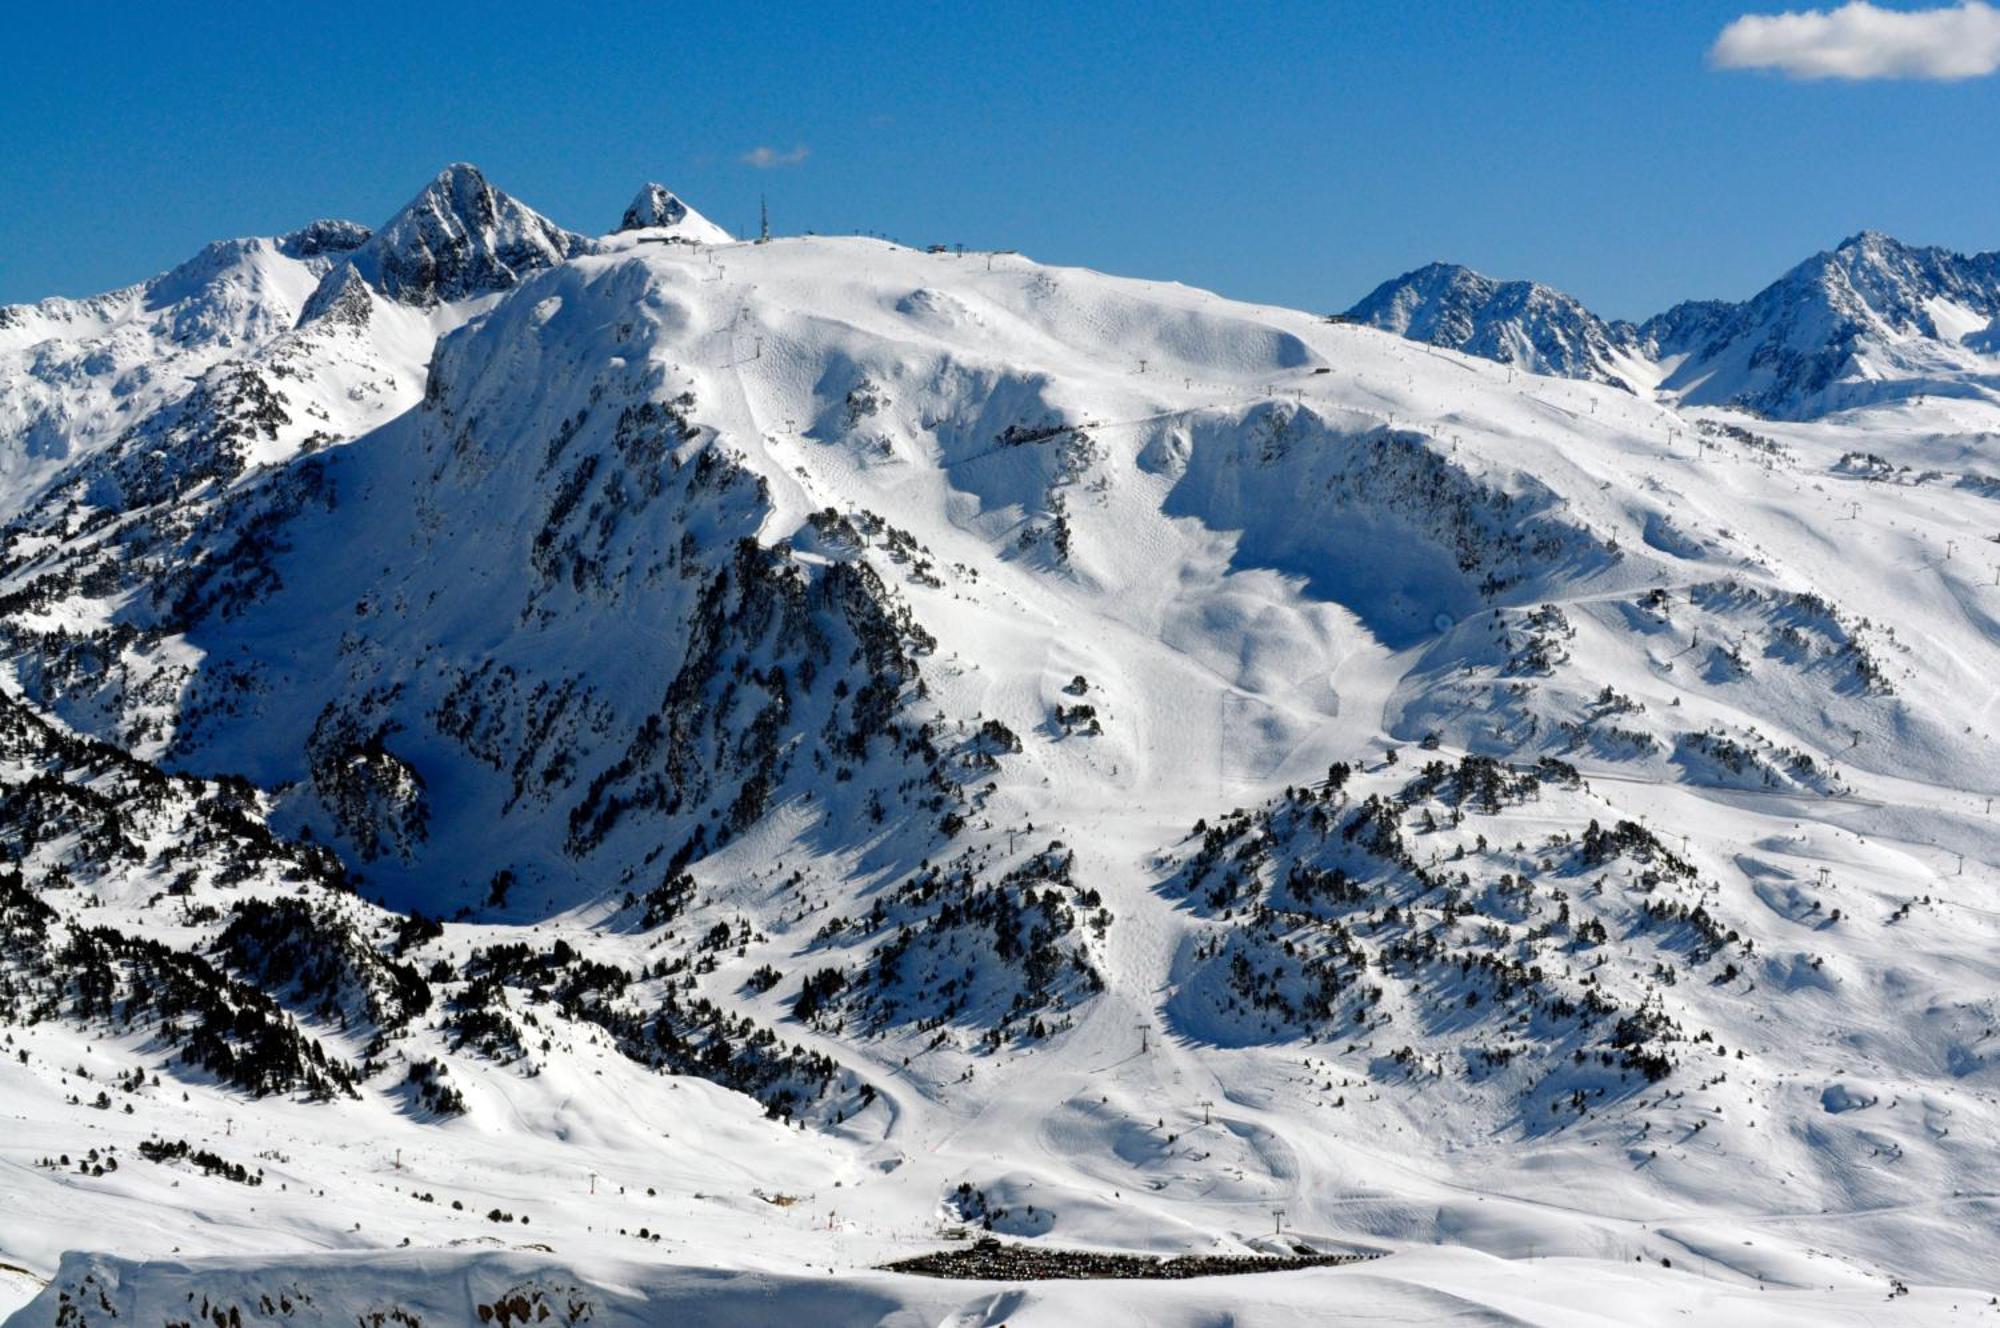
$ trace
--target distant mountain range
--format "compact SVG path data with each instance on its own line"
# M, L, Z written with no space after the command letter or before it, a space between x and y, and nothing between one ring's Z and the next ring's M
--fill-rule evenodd
M1688 405L1734 405L1772 418L1801 419L1926 395L2000 397L2000 252L1965 256L1941 248L1912 246L1880 233L1864 232L1802 262L1747 302L1687 301L1640 323L1603 319L1563 291L1532 281L1498 281L1458 264L1434 263L1384 283L1347 311L1346 317L1407 337L1541 373L1604 383L1641 393L1656 392Z

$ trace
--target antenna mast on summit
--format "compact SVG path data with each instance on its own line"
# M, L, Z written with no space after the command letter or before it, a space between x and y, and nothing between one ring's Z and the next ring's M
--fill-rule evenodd
M767 199L760 194L760 234L758 243L767 243L770 236Z

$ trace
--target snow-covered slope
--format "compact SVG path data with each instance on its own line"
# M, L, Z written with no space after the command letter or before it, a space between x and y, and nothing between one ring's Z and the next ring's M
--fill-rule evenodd
M1868 231L1800 264L1746 303L1690 301L1637 325L1602 321L1568 296L1531 282L1498 283L1463 268L1438 263L1383 284L1346 316L1404 336L1552 375L1621 384L1690 405L1738 406L1775 419L1803 419L1934 395L1957 396L1992 407L2000 402L2000 345L1992 330L2000 316L2000 254L1959 255L1943 249L1910 246Z
M1314 316L996 254L926 254L854 237L673 243L649 224L460 280L554 229L451 169L402 215L481 240L419 287L464 296L417 308L363 251L325 265L314 307L20 497L0 555L8 694L0 716L0 822L18 875L0 876L0 1103L8 1208L64 1217L0 1226L0 1259L56 1279L23 1323L309 1303L328 1320L558 1300L613 1322L647 1297L717 1322L783 1305L830 1322L1308 1321L1333 1297L1367 1321L1942 1321L1987 1301L1996 1175L1993 734L2000 600L1988 542L2000 479L1977 402L1904 396L1861 417L1779 425L1530 373ZM869 1269L968 1227L1036 1247L1212 1254L1361 1250L1368 1264L1159 1286L944 1284ZM352 398L360 365L397 366L394 390Z

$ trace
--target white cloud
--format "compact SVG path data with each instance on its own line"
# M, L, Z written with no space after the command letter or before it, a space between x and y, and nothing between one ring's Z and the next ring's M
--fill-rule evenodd
M805 145L799 145L788 151L781 151L765 145L759 145L743 155L740 159L743 163L758 169L771 169L798 165L804 162L810 153Z
M1982 0L1968 0L1953 7L1906 11L1882 9L1864 0L1853 0L1837 9L1739 17L1723 30L1708 55L1713 66L1729 69L1775 69L1797 79L1878 79L1903 78L1954 80L1986 76L2000 68L2000 12Z

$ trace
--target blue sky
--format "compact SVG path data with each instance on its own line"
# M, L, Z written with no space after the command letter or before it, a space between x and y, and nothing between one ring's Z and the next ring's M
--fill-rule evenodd
M0 302L108 289L172 265L213 237L282 231L324 214L379 224L448 160L474 160L501 186L575 230L608 230L641 181L656 177L727 227L749 228L766 193L776 231L874 229L908 242L1017 248L1040 259L1207 286L1235 296L1318 309L1346 307L1380 280L1437 257L1563 285L1609 316L1642 316L1685 296L1746 296L1795 261L1865 226L1964 250L2000 248L2000 77L1795 80L1776 72L1711 68L1710 46L1752 3L1365 3L1199 6L1159 3L937 5L397 4L16 5L0 50Z

